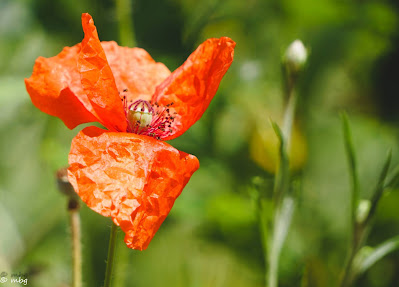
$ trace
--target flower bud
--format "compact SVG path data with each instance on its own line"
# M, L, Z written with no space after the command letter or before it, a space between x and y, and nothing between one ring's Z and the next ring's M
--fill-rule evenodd
M306 63L308 55L308 54L307 50L303 44L301 40L294 40L296 41L292 42L286 50L284 56L284 62L289 72L295 74L299 72L303 67Z
M76 197L77 195L74 190L68 179L68 176L67 167L65 167L58 170L57 169L56 175L57 185L60 192L70 197Z
M371 207L371 203L370 200L361 199L357 207L356 216L356 220L358 223L362 223L367 217L369 213Z

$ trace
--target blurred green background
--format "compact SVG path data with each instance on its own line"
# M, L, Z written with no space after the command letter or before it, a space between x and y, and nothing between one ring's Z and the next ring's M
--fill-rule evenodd
M298 135L297 148L293 153L296 173L302 177L300 198L282 255L280 266L280 286L336 286L344 264L350 240L350 184L339 115L342 110L348 111L359 163L362 197L367 198L375 185L388 149L392 147L394 167L399 163L398 137L399 103L399 6L396 0L350 0L346 1L276 0L223 1L207 0L133 0L132 17L137 46L146 49L156 61L163 62L172 70L178 67L201 42L210 37L228 36L237 42L234 62L221 84L217 94L203 118L181 137L170 143L177 148L197 156L201 164L146 251L141 252L128 249L123 242L123 234L119 234L115 287L128 286L142 287L155 286L191 287L214 286L262 286L264 265L258 223L252 197L252 179L256 176L263 178L265 193L271 190L273 162L277 149L274 136L270 131L269 118L279 121L283 110L282 76L280 62L284 49L295 39L300 38L311 51L307 67L298 85L299 101L295 131ZM57 169L66 165L71 140L82 127L70 131L57 119L42 113L33 106L25 89L23 78L30 77L35 59L39 56L53 57L65 46L72 46L82 40L81 13L88 12L93 16L101 40L118 40L118 17L113 0L0 0L0 272L28 274L28 286L67 287L70 281L70 247L66 198L57 191L54 173ZM111 222L83 206L81 211L83 235L83 275L85 286L102 286ZM399 233L399 191L393 190L382 199L368 244L374 246ZM395 252L376 264L356 282L355 286L399 286L399 252ZM259 146L267 152L259 152Z

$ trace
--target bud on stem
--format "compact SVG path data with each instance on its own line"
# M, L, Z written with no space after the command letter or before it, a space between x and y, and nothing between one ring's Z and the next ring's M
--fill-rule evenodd
M290 44L286 50L284 56L283 61L286 67L288 73L292 75L296 75L302 70L306 63L307 62L308 54L307 50L301 40L296 40Z

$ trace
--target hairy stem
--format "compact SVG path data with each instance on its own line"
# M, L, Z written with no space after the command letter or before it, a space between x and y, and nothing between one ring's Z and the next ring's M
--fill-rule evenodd
M81 244L80 237L81 239L80 217L78 203L75 199L71 198L69 202L68 207L70 219L71 236L72 246L72 261L73 267L72 276L73 280L72 285L74 287L82 287L82 269Z
M112 224L110 236L108 252L108 257L106 266L106 270L104 283L104 287L109 287L111 286L112 274L113 274L114 262L115 251L117 232L117 226L114 224Z

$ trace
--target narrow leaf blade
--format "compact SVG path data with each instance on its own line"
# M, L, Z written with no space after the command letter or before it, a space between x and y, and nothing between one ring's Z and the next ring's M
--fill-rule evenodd
M359 266L358 273L359 275L365 272L366 271L377 262L385 256L394 251L399 249L399 236L390 239L386 241L378 246L367 256L362 260Z

